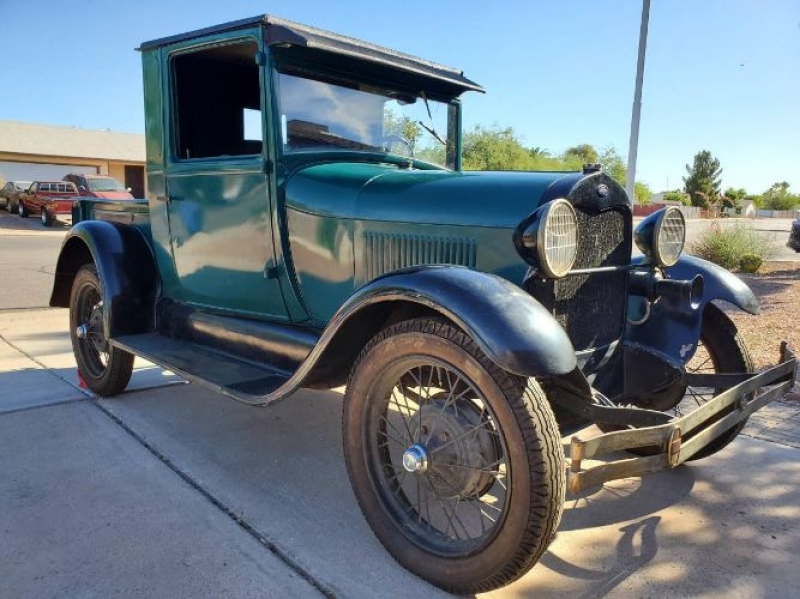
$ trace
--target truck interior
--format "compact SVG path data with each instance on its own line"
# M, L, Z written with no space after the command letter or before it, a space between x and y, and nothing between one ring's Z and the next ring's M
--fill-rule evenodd
M172 59L173 98L175 154L178 159L192 159L260 154L262 150L259 67L254 60L259 47L256 42L247 40L175 55Z

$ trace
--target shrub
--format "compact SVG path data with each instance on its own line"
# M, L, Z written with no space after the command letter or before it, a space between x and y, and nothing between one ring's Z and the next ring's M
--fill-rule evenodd
M764 259L768 258L769 244L758 235L755 231L740 224L728 227L713 226L702 233L690 248L691 253L699 257L710 261L730 270L740 267L747 272L742 265L743 258L748 255L747 264L753 264L753 257L760 261L756 269Z
M745 273L756 273L762 264L763 262L762 257L751 253L746 253L740 258L739 269Z

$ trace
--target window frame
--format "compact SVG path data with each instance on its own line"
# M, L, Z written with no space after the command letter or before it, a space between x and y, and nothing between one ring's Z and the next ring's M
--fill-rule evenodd
M165 131L168 135L167 154L171 163L183 163L188 164L210 162L238 161L256 158L260 159L268 153L267 137L271 128L268 126L266 109L264 66L256 61L257 53L263 53L260 32L253 31L234 38L224 37L198 44L197 43L177 48L168 54L167 59L166 95L168 99L168 111L165 117L166 122ZM261 115L261 149L258 153L236 154L226 154L196 157L183 157L180 152L180 118L175 59L182 56L200 53L219 48L241 44L252 44L255 48L253 64L258 71L259 93L259 111Z

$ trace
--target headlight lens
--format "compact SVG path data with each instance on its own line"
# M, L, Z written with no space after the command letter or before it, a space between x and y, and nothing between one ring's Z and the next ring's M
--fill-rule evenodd
M671 266L676 263L684 247L686 234L686 226L684 217L680 210L674 207L670 207L665 210L664 215L656 225L655 236L655 240L656 260L663 266Z
M672 206L651 214L638 225L634 233L634 238L637 246L651 261L659 265L668 267L675 264L682 252L685 243L686 231L686 225L682 212L676 207Z
M539 225L537 249L541 267L549 277L559 278L565 276L573 266L577 255L577 248L578 234L577 219L574 209L570 203L562 198L551 202L546 208Z
M561 278L571 270L577 257L578 225L576 213L571 203L564 199L556 199L542 206L520 223L513 235L513 242L520 256L529 264L549 278Z

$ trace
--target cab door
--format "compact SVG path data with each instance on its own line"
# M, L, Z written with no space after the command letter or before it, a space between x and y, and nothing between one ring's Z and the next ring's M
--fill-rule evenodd
M168 132L171 141L166 166L166 196L171 248L180 290L180 301L229 313L285 319L287 315L279 282L276 275L272 220L270 176L267 172L267 153L263 141L266 137L266 105L263 68L256 63L261 47L259 30L232 39L213 40L206 45L174 50L168 58L170 110Z

